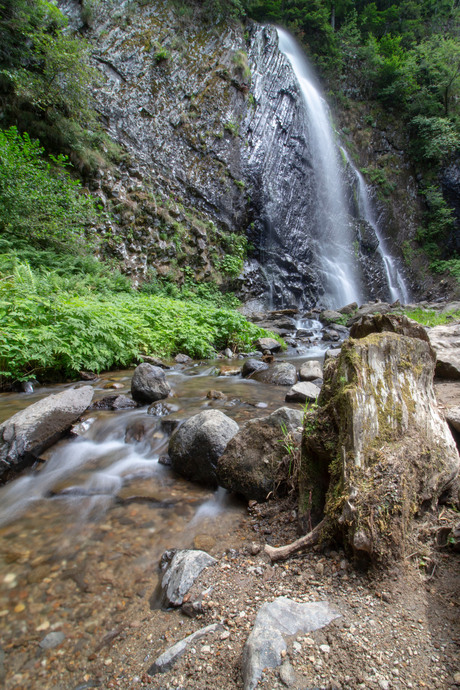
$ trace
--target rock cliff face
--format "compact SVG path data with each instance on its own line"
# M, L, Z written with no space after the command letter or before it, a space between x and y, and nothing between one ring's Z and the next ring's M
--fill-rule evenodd
M245 231L247 202L242 175L240 125L246 114L248 93L247 75L241 65L246 43L241 30L230 26L222 32L205 25L184 20L169 2L158 0L145 5L101 0L85 34L93 47L93 63L100 74L100 83L95 92L97 107L107 132L126 152L114 171L102 170L91 186L103 205L114 213L115 223L105 230L110 248L124 261L125 271L141 278L151 273L176 277L186 268L198 279L206 279L216 274L226 253L233 251L231 233ZM78 0L64 0L60 5L70 18L74 28L83 29Z
M276 29L250 24L246 32L237 24L216 27L182 16L179 7L166 0L153 0L148 3L100 1L89 25L83 23L79 0L61 0L60 5L69 17L73 28L83 31L93 47L93 62L101 77L95 95L98 110L108 134L125 152L112 170L102 169L91 183L92 191L115 218L103 230L108 251L123 261L125 271L138 280L167 275L180 283L187 275L201 281L237 275L246 235L254 248L253 260L248 263L237 284L245 301L254 298L278 306L293 303L311 306L321 301L322 289L318 271L317 245L322 239L315 212L316 186L304 104L292 68L279 50ZM369 297L387 298L384 274L373 231L355 220L353 181L349 179L348 192L357 253Z

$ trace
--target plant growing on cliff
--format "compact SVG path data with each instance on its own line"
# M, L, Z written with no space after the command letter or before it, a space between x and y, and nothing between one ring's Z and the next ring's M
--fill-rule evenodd
M67 169L69 164L64 156L51 157L48 161L43 157L44 150L37 141L32 140L27 133L21 136L15 127L0 132L0 230L17 238L26 238L33 243L41 242L67 244L75 251L82 245L85 229L98 220L98 213L91 197L86 194L78 180L72 179Z

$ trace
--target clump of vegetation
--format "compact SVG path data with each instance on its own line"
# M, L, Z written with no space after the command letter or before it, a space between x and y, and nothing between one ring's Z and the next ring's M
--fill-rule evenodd
M232 60L236 70L241 73L242 76L245 81L250 82L251 78L251 70L248 63L248 57L246 52L242 50L239 50L234 53Z
M407 317L412 319L425 326L430 327L446 324L455 319L460 319L460 312L441 312L433 310L426 310L422 308L415 308L417 309L405 310L403 312Z
M83 369L99 372L103 370L131 365L147 354L170 356L181 351L198 358L211 356L216 350L228 347L247 350L265 331L251 324L238 312L228 309L220 309L202 301L193 302L146 294L140 294L133 290L115 293L95 292L83 283L76 286L52 271L34 271L28 264L18 263L13 270L9 269L0 282L0 317L2 325L0 336L0 376L10 379L23 379L33 376L43 379L74 377Z

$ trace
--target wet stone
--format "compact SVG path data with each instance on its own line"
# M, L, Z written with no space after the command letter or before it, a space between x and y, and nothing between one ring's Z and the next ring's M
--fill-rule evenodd
M61 644L65 639L65 635L61 632L50 632L38 643L41 648L46 650L54 648Z

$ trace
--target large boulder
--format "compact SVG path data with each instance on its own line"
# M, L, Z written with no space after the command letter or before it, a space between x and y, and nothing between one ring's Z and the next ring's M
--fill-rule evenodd
M281 345L278 341L273 338L265 337L267 338L260 338L256 340L255 345L256 349L263 352L267 351L272 352L277 352L281 349Z
M225 450L228 443L238 431L239 427L237 423L219 410L206 410L191 417L178 428L171 437L168 450L172 468L185 478L212 486L217 486L216 466L219 458Z
M437 326L428 330L428 335L431 345L436 353L436 375L440 378L453 379L457 380L460 379L460 323L454 323Z
M241 374L243 378L247 378L257 371L263 371L268 369L269 365L262 361L253 358L249 358L243 365L241 370Z
M69 388L60 393L48 396L17 413L0 425L0 477L34 463L43 451L56 442L76 421L89 406L93 397L93 388L89 386L84 386L79 388Z
M290 437L285 443L286 437L302 425L302 411L284 407L263 418L248 421L232 439L217 464L217 478L219 484L230 491L243 495L249 500L254 499L260 501L266 500L268 495L274 490L279 476L278 472L281 461L287 454L286 444L294 440Z
M255 372L250 376L260 382L270 384L285 386L293 386L297 380L297 372L295 366L288 362L281 362L271 365L268 369Z
M131 384L131 391L133 399L137 402L144 404L155 402L168 397L171 392L170 387L168 383L163 369L148 363L141 363L134 371Z
M328 363L317 412L306 415L302 453L300 491L305 500L300 502L305 524L318 520L326 514L327 528L341 536L346 546L362 562L388 562L403 555L414 515L432 507L449 494L453 496L460 467L460 460L451 432L438 410L432 384L435 364L435 355L429 344L423 340L384 331L361 339L346 341L337 360Z
M350 337L357 339L365 337L371 333L392 332L414 338L418 338L429 343L429 338L426 329L419 323L401 314L368 314L363 316L353 324L350 330Z

